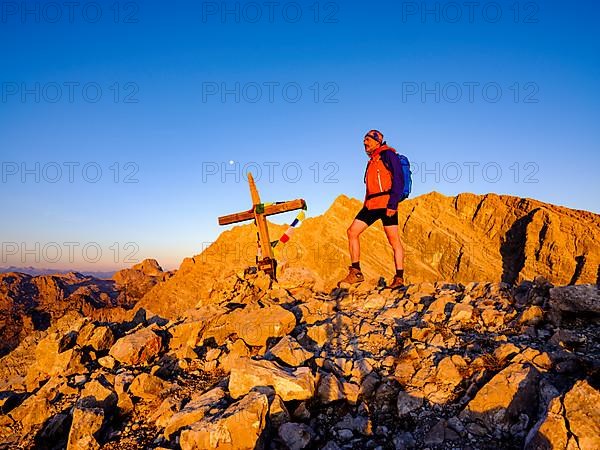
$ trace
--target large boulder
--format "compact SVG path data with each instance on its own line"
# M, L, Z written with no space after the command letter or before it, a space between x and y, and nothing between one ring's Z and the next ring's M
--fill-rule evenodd
M263 360L258 361L245 357L235 362L232 368L229 383L229 389L231 397L238 398L247 393L255 387L262 386L270 386L274 388L276 392L284 401L297 400L305 400L313 397L315 390L315 379L310 369L306 367L302 367L298 368L292 372L283 368L274 362Z
M141 373L134 379L129 388L129 392L136 397L146 400L153 400L164 390L169 387L169 383L154 375L145 373Z
M117 404L118 396L113 387L104 376L100 376L98 379L92 380L87 383L86 384L81 392L79 403L84 404L87 406L98 407L102 408L105 412L110 413Z
M111 329L107 326L100 326L95 329L88 340L87 344L97 351L103 351L108 350L111 348L115 341L114 335Z
M84 347L88 346L95 350L100 352L109 350L116 340L110 327L105 325L97 326L94 322L89 323L85 324L77 334L76 338L76 342L80 347Z
M525 448L531 450L571 449L588 450L595 450L600 448L600 392L583 379L576 383L571 390L561 397L556 397L550 401L546 415L535 425L527 436Z
M566 286L551 288L549 305L550 309L550 317L553 322L560 324L561 319L566 315L589 316L596 317L600 316L600 288L596 285L573 285L571 286Z
M43 424L46 420L50 418L52 414L52 409L49 399L42 395L32 395L10 413L9 417L16 422L19 423L23 431L27 433L35 427Z
M144 328L121 338L111 347L109 354L118 361L124 364L134 365L147 363L160 353L161 347L161 338L149 328Z
M81 405L77 405L74 409L73 414L73 419L68 439L67 450L95 450L100 448L99 436L104 422L104 409L97 407L89 407Z
M322 375L319 380L317 391L318 397L321 403L325 404L343 399L344 399L344 394L343 387L335 375L327 373Z
M254 346L266 346L267 340L273 337L281 337L290 333L296 325L296 318L292 313L277 305L270 305L263 308L256 306L250 306L243 309L239 309L223 317L227 322L229 330L231 334L236 334L245 341L247 345Z
M169 342L169 347L171 351L175 352L176 356L181 358L190 357L196 357L193 350L197 346L202 332L206 326L206 321L202 320L187 320L170 328L169 331L172 337Z
M304 364L304 363L315 355L313 353L305 349L291 336L284 336L270 351L270 353L288 365L296 367Z
M461 413L459 417L464 420L479 423L491 431L498 431L508 432L511 426L518 422L521 414L526 414L531 418L537 409L538 400L537 391L537 385L540 373L533 366L513 363L494 376L488 383L484 385Z
M202 420L210 409L216 405L226 397L223 388L217 387L203 394L194 397L186 404L184 408L171 416L165 427L164 434L168 440L170 435L176 432L182 428Z
M58 332L53 332L44 337L37 345L34 350L35 358L27 370L26 383L28 390L33 391L39 386L39 383L58 375L66 376L79 373L84 373L86 369L82 361L82 356L80 350L76 348L71 348L67 350L61 351L61 343L63 335Z
M255 304L236 309L228 314L224 314L212 321L203 334L203 340L214 339L218 345L224 344L229 336L235 335L244 340L247 345L265 347L269 338L275 338L284 336L290 333L296 325L296 319L293 314L280 306L275 304L267 304L262 307Z
M232 404L220 415L205 417L181 432L180 445L182 450L196 450L212 448L220 449L253 450L257 447L257 443L266 425L266 418L269 407L267 395L257 391L253 391L237 402Z

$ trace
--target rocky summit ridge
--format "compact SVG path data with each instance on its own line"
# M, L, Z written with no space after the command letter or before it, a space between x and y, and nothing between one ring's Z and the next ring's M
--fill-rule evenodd
M555 285L598 283L600 273L600 215L513 196L492 194L480 195L466 193L451 197L434 192L399 203L399 229L405 249L405 279L410 283L445 281L465 284L474 281L506 282L510 284L543 276ZM253 224L237 225L221 233L218 238L200 254L184 260L172 278L148 291L139 305L165 317L170 317L206 298L213 281L224 274L229 274L255 264L256 246L256 230ZM346 230L361 207L361 201L340 195L323 215L307 218L295 232L291 240L277 250L280 276L291 281L298 272L311 271L318 289L329 291L346 275L349 262ZM368 282L374 286L382 275L389 280L393 274L393 256L379 221L361 236L361 266ZM286 230L287 226L269 224L271 239L277 239Z

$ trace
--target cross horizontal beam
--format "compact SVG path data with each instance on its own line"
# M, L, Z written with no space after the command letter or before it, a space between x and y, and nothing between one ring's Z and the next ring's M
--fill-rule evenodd
M302 199L297 199L291 201L265 206L263 216L269 216L287 212L306 208L306 202ZM254 207L250 210L219 217L218 220L219 225L227 225L255 219Z

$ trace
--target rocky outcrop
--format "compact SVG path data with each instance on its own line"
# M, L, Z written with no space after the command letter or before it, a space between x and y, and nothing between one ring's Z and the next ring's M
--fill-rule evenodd
M496 375L482 388L461 413L459 417L464 422L479 422L491 432L498 431L509 432L513 426L521 420L522 415L526 415L528 422L537 410L537 388L539 379L537 369L531 365L514 363L510 365Z
M257 443L266 425L266 418L269 407L269 402L266 395L257 391L253 391L237 402L229 406L222 414L211 417L206 417L192 425L181 433L180 445L182 450L206 449L211 448L226 448L244 450L253 450L257 447Z
M133 365L146 364L152 360L160 351L162 343L160 337L149 328L144 328L120 338L111 348L109 354L116 360L122 363Z
M114 275L112 280L101 279L72 272L61 274L32 276L22 273L10 273L0 274L0 356L16 348L23 339L37 331L45 331L57 320L70 312L75 312L96 320L117 321L130 319L132 314L131 309L140 298L153 287L171 277L174 272L164 272L156 260L147 259L129 269L121 270ZM108 339L108 336L96 336L96 339Z
M550 317L555 323L559 324L564 321L568 321L569 317L576 316L580 318L587 318L591 320L596 320L600 319L600 287L596 285L578 285L576 286L568 286L558 287L550 289L550 299L549 303L550 313Z
M466 193L450 197L434 192L401 202L399 206L399 230L405 246L405 278L411 283L440 280L465 283L481 280L515 283L540 275L557 285L597 282L600 264L600 216L589 212L574 210L533 200L495 194L477 195ZM360 200L340 196L323 215L307 218L295 232L292 240L276 250L279 263L279 278L285 288L311 287L328 291L344 276L349 264L346 230L361 206ZM200 254L184 260L174 276L151 289L143 298L140 305L165 317L171 317L210 298L209 290L215 280L255 264L256 232L253 224L232 227ZM376 223L362 235L361 268L372 287L381 276L392 278L392 253L380 224ZM285 226L269 224L272 237L285 232Z
M315 381L312 373L307 367L300 367L292 372L284 369L273 362L267 361L257 361L247 358L240 358L232 368L229 380L229 389L230 395L234 398L238 398L256 387L265 386L272 386L283 401L298 400L304 400L312 398L315 390Z
M567 393L551 400L546 413L532 429L528 435L525 448L533 450L570 449L591 450L600 448L600 405L600 390L593 388L587 381L583 380L577 382Z
M112 278L116 283L118 289L124 293L123 295L127 297L127 302L132 303L143 297L151 288L160 283L169 279L173 274L173 272L164 272L158 262L154 259L147 259L129 268L121 270L115 273Z

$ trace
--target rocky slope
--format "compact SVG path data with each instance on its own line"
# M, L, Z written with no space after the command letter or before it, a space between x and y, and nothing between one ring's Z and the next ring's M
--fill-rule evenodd
M228 276L213 284L209 298L179 318L168 321L139 309L132 320L108 323L92 320L73 310L45 330L34 333L0 361L0 448L81 449L339 449L566 449L595 450L600 448L600 325L600 292L595 285L554 287L542 277L513 286L503 283L418 283L396 291L364 285L348 290L319 291L309 274L273 284L265 274L248 271Z
M434 192L402 202L399 207L399 228L406 252L405 279L411 283L443 281L465 283L482 280L513 283L541 275L556 284L597 283L600 269L600 216L589 212L574 210L529 199L494 194L478 195L465 193L452 198ZM232 273L255 263L256 247L256 232L253 223L234 227L222 233L214 243L199 255L184 260L176 275L150 290L140 303L147 309L169 318L207 298L213 280L225 273ZM349 264L346 230L362 204L358 200L340 196L322 216L308 218L296 231L290 242L277 249L277 257L280 262L279 276L292 280L298 271L309 269L316 277L319 289L330 290L345 275ZM379 222L362 235L361 267L370 283L375 284L380 276L391 277L393 268L392 254ZM288 227L270 224L271 239L276 240Z
M115 273L113 280L104 280L74 272L63 274L33 276L18 272L0 274L0 356L12 350L27 336L35 331L46 330L53 321L63 316L70 311L77 311L86 316L99 318L114 314L124 313L123 309L131 308L138 300L156 284L166 280L171 276L173 272L163 272L156 260L146 260L141 263Z

